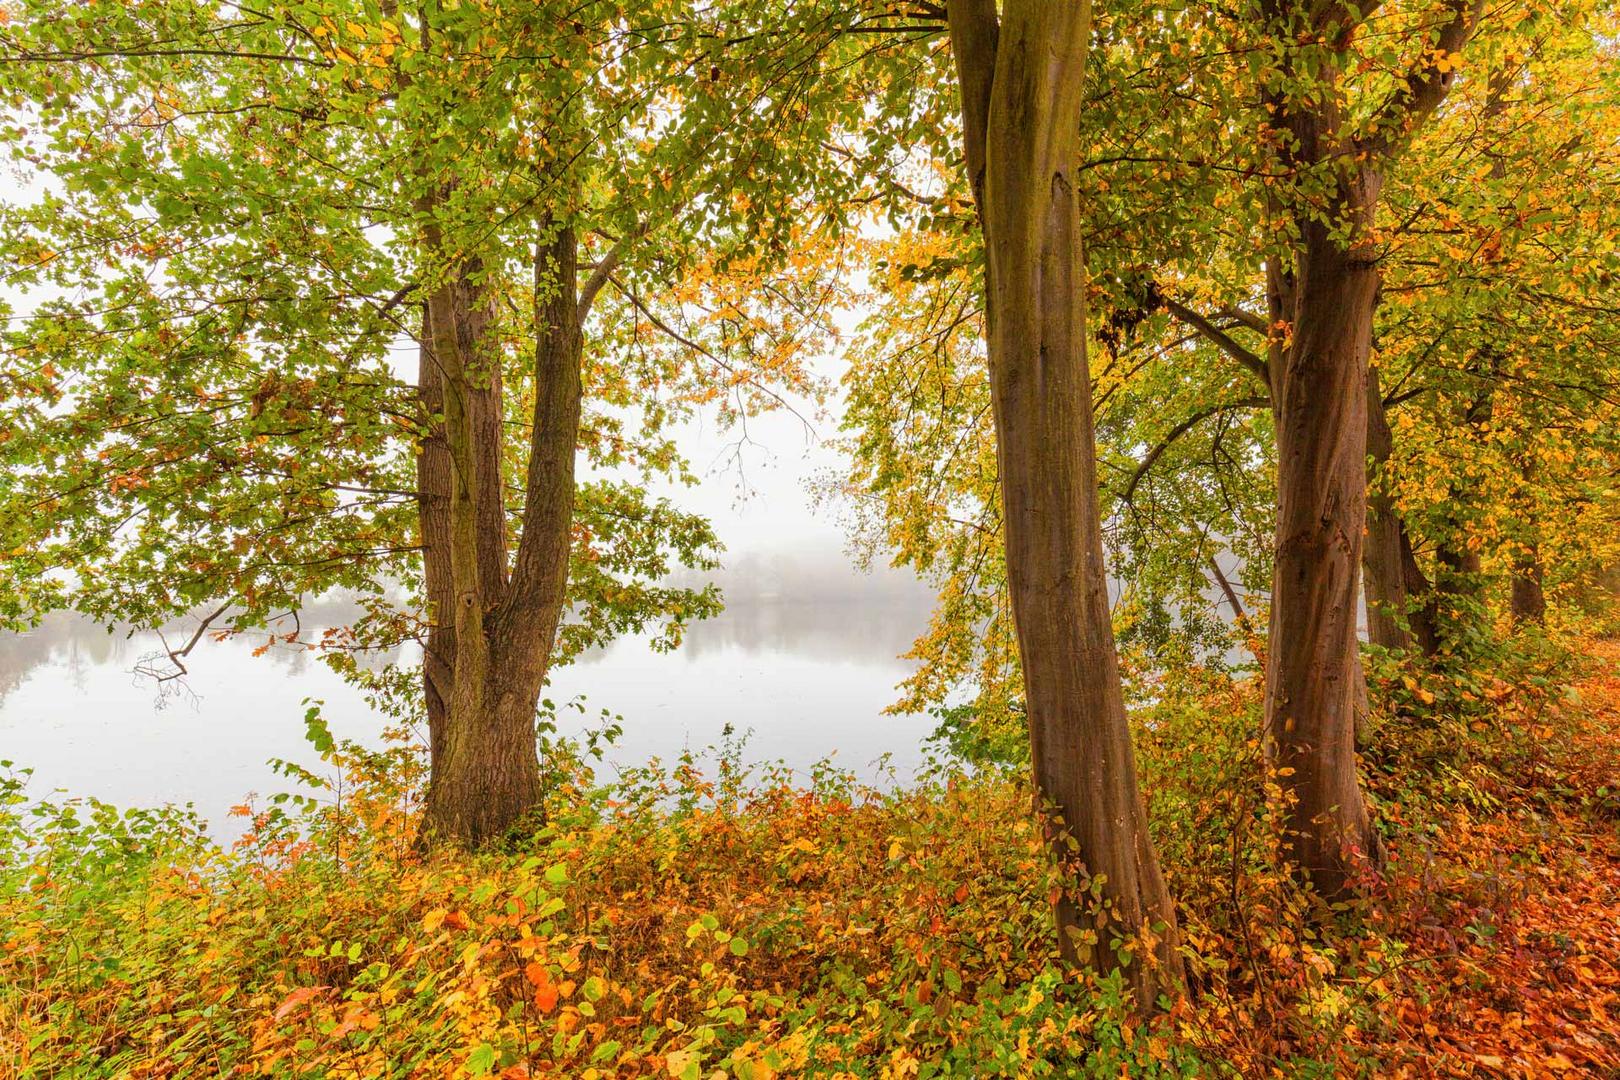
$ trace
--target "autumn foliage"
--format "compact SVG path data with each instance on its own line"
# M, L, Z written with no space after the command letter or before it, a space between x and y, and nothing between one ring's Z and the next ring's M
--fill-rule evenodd
M240 808L241 841L223 851L190 815L55 799L0 771L0 1077L386 1077L1481 1076L1620 1075L1620 684L1612 622L1620 582L1619 9L1611 0L1240 0L1219 4L939 0L313 0L253 6L204 0L0 0L0 151L22 190L0 202L0 631L25 631L59 609L139 628L195 620L147 673L173 680L203 639L252 633L319 653L404 734L379 749L335 743L315 708L304 719L328 775L282 766L301 790ZM722 536L666 492L696 480L677 430L710 417L739 431L762 409L829 404L840 371L844 469L821 486L863 557L915 568L940 600L895 709L938 716L934 769L871 787L838 770L753 766L741 744L605 777L596 742L560 739L542 697L554 667L627 633L665 650L722 602L698 577L720 565ZM359 598L355 621L307 634L298 613L336 592Z
M922 1076L1603 1076L1620 1067L1620 793L1620 645L1592 642L1574 679L1544 653L1490 687L1476 719L1416 723L1399 704L1399 683L1378 694L1388 711L1369 783L1392 856L1388 876L1366 903L1327 912L1280 867L1277 792L1257 750L1260 695L1255 682L1199 670L1160 684L1158 702L1135 713L1155 833L1180 902L1192 998L1151 1023L1134 1020L1119 977L1079 979L1061 971L1048 911L1061 885L1028 810L1027 780L1006 770L945 768L918 784L880 792L828 767L809 779L742 767L736 745L599 784L576 752L555 748L550 819L496 853L414 855L408 841L416 806L412 754L331 747L346 786L244 812L249 830L230 852L210 845L183 814L31 800L14 775L0 819L0 1069L17 1076L631 1077Z

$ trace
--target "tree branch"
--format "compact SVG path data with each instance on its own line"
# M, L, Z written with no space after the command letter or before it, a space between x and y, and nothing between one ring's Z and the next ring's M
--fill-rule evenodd
M1128 482L1121 498L1127 504L1132 502L1136 488L1155 463L1174 443L1202 421L1223 412L1247 408L1262 408L1270 406L1269 398L1251 397L1231 402L1221 403L1199 411L1177 424L1142 460Z
M1256 332L1263 334L1269 334L1269 328L1264 317L1249 311L1237 305L1228 305L1222 307L1218 313L1220 317L1230 319Z
M735 367L709 349L676 330L647 306L634 291L617 278L611 278L613 285L653 327L680 345L702 356L726 373L744 381L752 389L770 398L801 422L807 431L814 431L809 421L781 394L763 385L751 377L740 375Z
M1417 65L1375 111L1369 129L1355 140L1356 149L1367 156L1380 158L1388 155L1400 141L1417 129L1441 104L1455 79L1458 63L1456 59L1478 24L1486 0L1446 0L1444 9L1450 16L1432 47L1425 49Z
M161 671L154 662L159 658L153 656L137 664L136 672L150 677L159 683L168 682L190 674L182 659L189 656L211 625L229 610L233 602L230 598L201 619L195 631L185 644L178 648L170 647L164 634L159 629L158 636L166 658L173 667L171 671Z
M598 262L580 291L577 305L579 326L583 328L597 296L616 270L630 246L646 234L649 227L644 221L615 242Z
M1269 390L1270 386L1269 372L1263 358L1243 346L1203 316L1172 298L1165 297L1164 302L1167 309L1174 317L1196 330L1247 369Z

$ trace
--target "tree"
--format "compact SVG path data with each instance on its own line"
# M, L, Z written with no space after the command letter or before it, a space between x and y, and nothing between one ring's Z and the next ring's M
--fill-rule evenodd
M6 331L5 614L22 623L55 606L153 625L207 603L205 625L229 634L264 628L275 643L317 647L358 678L353 653L414 637L427 653L418 691L386 677L372 686L428 723L432 770L424 834L477 845L497 836L536 804L535 705L553 658L614 633L660 625L673 645L685 621L717 610L715 592L657 586L672 564L711 567L718 544L705 523L646 493L645 480L687 476L661 428L711 400L763 407L780 386L805 385L797 349L827 331L825 285L802 267L774 280L791 247L815 266L816 238L745 195L796 173L787 139L760 137L800 88L785 79L842 27L730 53L735 78L692 80L730 41L712 22L673 7L627 20L618 6L302 4L262 15L177 0L147 6L31 4L4 31L9 146L44 192L11 212L5 242L21 285L54 291ZM313 639L286 624L306 598L337 586L368 594L372 617ZM414 380L388 361L398 338L418 344ZM576 481L579 449L602 478ZM413 590L400 609L388 592L393 581Z
M1506 552L1527 561L1530 537L1500 521L1510 502L1526 513L1525 461L1507 460L1495 412L1512 417L1533 401L1599 412L1612 377L1604 371L1602 260L1578 260L1573 251L1604 252L1608 232L1596 194L1612 171L1604 138L1571 138L1571 131L1601 132L1612 96L1602 59L1613 15L1604 5L1571 2L1486 22L1468 45L1471 60L1441 109L1407 135L1397 168L1389 169L1366 251L1379 273L1367 410L1371 478L1363 569L1370 641L1388 650L1415 650L1420 665L1451 656L1488 636L1486 587L1497 569L1479 553ZM1156 285L1174 319L1256 375L1255 389L1269 389L1262 353L1270 322L1255 312L1265 296L1244 258L1245 249L1269 250L1278 204L1292 199L1294 166L1273 160L1265 137L1210 124L1173 144L1164 166L1187 176L1180 206L1222 200L1221 185L1209 185L1192 166L1212 148L1252 193L1219 223L1206 225L1191 254L1158 267ZM1424 5L1382 6L1372 27L1350 39L1356 56L1344 95L1352 111L1368 112L1413 60L1414 48L1440 25ZM1241 118L1241 101L1211 101L1208 112ZM1179 27L1161 70L1196 30ZM1234 64L1232 86L1267 77ZM1150 492L1165 482L1162 462L1143 480ZM1559 296L1582 295L1581 318ZM1308 192L1302 202L1315 213L1321 202ZM1531 328L1558 325L1557 337ZM1246 225L1245 205L1260 210ZM1152 145L1150 131L1136 145Z
M1175 915L1149 834L1121 692L1104 567L1094 456L1080 214L1076 176L1085 59L1091 27L1089 4L1007 3L999 18L992 0L952 3L948 10L953 54L960 84L964 157L984 238L985 320L1011 604L1021 658L1035 788L1055 818L1055 848L1064 861L1071 853L1100 884L1109 922L1087 927L1075 896L1061 898L1056 913L1064 954L1107 970L1125 963L1108 937L1118 934L1141 941L1141 960L1125 971L1144 1008L1179 985L1181 970Z
M1421 661L1456 676L1478 666L1495 636L1490 616L1499 600L1523 622L1536 622L1547 605L1542 582L1571 581L1598 558L1610 528L1602 524L1604 449L1617 379L1612 363L1613 309L1604 279L1612 273L1614 142L1604 134L1612 123L1612 8L1571 1L1527 14L1511 25L1485 26L1470 47L1473 76L1457 84L1447 108L1419 133L1386 196L1384 274L1370 419L1387 434L1370 494L1391 534L1408 553L1408 573L1377 589L1369 550L1369 615L1375 643L1404 647L1402 617L1420 645Z
M1336 899L1354 890L1365 865L1381 862L1381 847L1358 783L1355 743L1360 671L1356 629L1357 589L1366 520L1367 371L1380 278L1375 249L1376 216L1386 172L1413 130L1437 109L1454 80L1461 53L1484 6L1476 0L1455 0L1417 13L1384 13L1399 25L1406 16L1410 45L1377 54L1388 70L1387 88L1353 70L1357 38L1375 15L1345 4L1264 1L1251 12L1255 42L1273 50L1279 61L1260 80L1266 114L1258 132L1284 174L1269 196L1274 222L1288 238L1287 246L1268 255L1268 371L1278 455L1278 507L1267 680L1268 746L1289 801L1290 856L1323 896Z
M1284 558L1274 596L1272 666L1272 727L1283 777L1297 808L1294 822L1300 863L1339 862L1308 874L1331 896L1350 880L1343 846L1376 856L1376 843L1356 785L1352 733L1363 710L1355 621L1365 483L1365 450L1389 454L1365 397L1381 281L1394 270L1433 277L1428 254L1398 239L1408 230L1422 234L1452 183L1458 141L1485 146L1464 115L1443 118L1433 142L1413 147L1449 89L1476 12L1455 6L1406 3L1369 12L1282 5L1154 20L1111 9L1093 103L1087 110L1086 213L1105 256L1090 255L1100 334L1117 354L1097 378L1093 397L1104 404L1104 488L1121 494L1109 541L1130 567L1155 569L1131 581L1130 596L1151 596L1194 568L1208 574L1210 546L1224 543L1243 555L1244 574L1273 576L1272 553L1252 549L1250 523L1266 499L1256 475L1277 452L1285 519L1271 546ZM907 559L944 561L945 607L919 652L928 662L911 684L909 702L936 699L951 681L972 680L985 712L1000 708L983 690L1008 684L997 594L1003 580L992 542L1001 509L987 491L980 441L950 431L952 424L975 425L986 398L960 361L957 251L933 238L890 249L913 280L890 328L878 327L873 340L913 358L916 373L891 380L870 369L853 395L872 483L886 503L882 524ZM1436 542L1415 536L1381 488L1374 491L1374 533L1395 540L1393 565L1425 594ZM1549 25L1538 17L1494 24L1490 49L1511 52ZM1425 282L1411 293L1439 316L1475 301ZM1181 586L1180 628L1196 626L1193 609L1210 604L1190 579ZM1526 102L1512 127L1551 136L1559 128ZM1426 639L1423 606L1401 604L1401 618ZM1391 405L1414 401L1403 371L1392 375ZM1388 210L1381 195L1388 174L1402 187L1402 205ZM1333 510L1319 529L1308 504ZM1127 610L1133 631L1147 625L1134 605ZM1470 85L1470 101L1487 96L1483 78ZM1263 265L1274 273L1270 312ZM1274 408L1271 426L1250 409ZM1386 347L1406 337L1381 329ZM1367 571L1369 588L1389 580Z

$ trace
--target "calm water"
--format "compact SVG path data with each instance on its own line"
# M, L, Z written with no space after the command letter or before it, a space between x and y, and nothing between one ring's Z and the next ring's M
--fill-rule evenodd
M726 727L750 733L745 756L806 769L824 757L872 778L876 759L887 753L902 776L919 765L931 718L881 716L910 667L898 658L925 625L931 598L921 586L899 575L862 576L840 564L761 558L736 567L722 579L730 603L723 617L692 627L682 648L673 654L654 654L641 639L626 639L556 672L548 696L560 704L584 694L585 715L564 708L560 718L565 730L594 726L602 708L622 716L624 730L608 761L632 765L715 744ZM335 735L375 742L382 720L313 654L282 648L254 657L262 638L200 643L188 659L185 683L158 685L135 669L160 647L156 634L114 633L69 616L55 616L31 634L0 638L0 757L35 769L31 790L95 796L124 806L193 802L220 837L234 831L225 811L251 793L267 794L290 787L266 765L272 757L319 764L303 739L303 699L319 698ZM170 633L171 645L189 635Z

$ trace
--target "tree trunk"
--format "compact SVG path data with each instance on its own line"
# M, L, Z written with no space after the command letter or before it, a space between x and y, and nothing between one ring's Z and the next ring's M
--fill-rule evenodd
M986 244L988 343L1011 601L1021 654L1036 790L1054 826L1051 836L1059 861L1082 876L1055 907L1061 948L1071 961L1111 970L1123 966L1140 1008L1152 1009L1161 994L1177 994L1183 977L1176 919L1147 826L1121 690L1104 569L1095 469L1078 201L1075 188L1078 123L1090 5L1008 0L999 27L993 0L957 1L949 9L952 43L961 82L966 155ZM1101 880L1105 910L1093 913L1078 906L1086 875ZM1117 939L1138 939L1136 959L1127 965L1113 947Z
M1267 126L1277 130L1280 162L1293 176L1267 190L1273 211L1292 218L1290 251L1267 259L1267 286L1272 325L1287 328L1271 337L1268 354L1279 467L1276 555L1266 700L1267 745L1288 803L1289 853L1297 868L1330 900L1355 891L1364 871L1381 863L1382 853L1359 786L1354 745L1357 585L1367 519L1368 361L1378 286L1374 227L1384 168L1447 96L1456 68L1439 60L1462 50L1479 19L1485 0L1446 0L1447 18L1423 30L1423 53L1395 90L1369 109L1358 109L1341 78L1355 34L1369 17L1366 5L1323 5L1267 0L1255 12L1281 54L1280 76L1262 91Z
M1546 605L1539 545L1534 537L1536 524L1535 503L1532 486L1535 480L1533 459L1526 453L1520 459L1520 473L1523 483L1516 494L1516 514L1521 525L1532 536L1514 557L1510 593L1510 610L1514 623L1542 625L1545 621Z
M1369 642L1388 649L1402 651L1415 646L1426 656L1432 656L1437 647L1431 587L1417 561L1409 534L1391 496L1374 485L1369 491L1363 571ZM1387 418L1376 368L1369 370L1367 384L1367 450L1372 462L1381 472L1393 453L1393 436Z
M1353 698L1353 744L1359 751L1368 744L1370 734L1371 704L1364 663L1359 655L1354 660L1351 673Z
M1511 614L1516 623L1529 623L1540 625L1545 622L1546 604L1543 582L1543 570L1536 547L1532 546L1515 560L1511 589Z
M1358 782L1355 737L1359 668L1356 594L1366 520L1367 368L1378 273L1363 251L1346 249L1321 223L1303 221L1297 275L1288 293L1292 339L1274 352L1272 382L1279 463L1276 547L1266 704L1267 744L1288 802L1288 843L1292 860L1325 898L1337 899L1353 891L1369 860L1376 867L1382 855ZM1352 189L1345 212L1368 216L1376 198L1376 178L1362 176Z
M1456 669L1468 664L1468 631L1482 621L1485 603L1482 558L1477 547L1471 543L1473 527L1467 508L1478 499L1471 485L1455 476L1449 486L1446 502L1449 512L1444 532L1437 540L1435 551L1436 624L1441 664ZM1482 449L1489 442L1496 387L1501 371L1502 357L1490 346L1477 350L1468 363L1468 370L1482 385L1461 418L1460 435Z
M536 706L547 672L565 595L574 490L574 461L580 414L580 342L576 271L576 238L572 229L545 222L536 257L536 390L521 538L509 575L501 468L504 434L497 344L487 340L488 311L465 273L458 286L439 289L429 301L424 366L433 370L422 382L424 406L442 402L443 449L429 440L421 464L424 546L432 624L424 670L429 714L432 764L422 836L476 846L497 839L535 808L542 794L535 740Z
M423 688L429 735L429 776L441 768L455 662L454 609L450 559L450 518L451 468L443 421L443 377L432 355L431 303L423 305L417 390L421 421L425 428L416 457L419 539L422 550L427 629L423 649Z
M429 627L424 647L423 680L430 739L430 777L441 761L454 678L456 646L451 517L454 471L447 428L446 377L434 351L434 309L454 328L455 340L442 345L482 356L490 315L488 301L473 282L471 267L455 282L442 286L424 307L419 355L418 400L428 430L417 459L418 505ZM504 406L499 366L492 359L487 373L457 382L458 414L464 418L465 436L478 463L481 486L478 496L476 547L482 592L498 596L505 586L507 556L501 466Z

